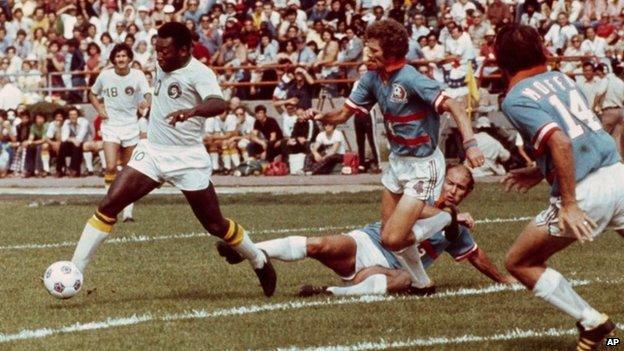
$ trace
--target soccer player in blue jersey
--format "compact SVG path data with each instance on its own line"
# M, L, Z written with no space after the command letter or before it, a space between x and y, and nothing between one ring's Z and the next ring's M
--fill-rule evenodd
M408 49L408 35L404 26L393 20L380 20L367 27L364 60L368 69L342 108L325 114L310 110L315 119L335 124L345 123L355 114L360 117L369 115L369 111L377 102L383 115L387 137L391 146L389 165L384 171L382 178L383 189L381 212L382 225L381 234L383 246L397 254L398 259L408 267L416 286L423 287L431 284L419 260L415 243L421 241L409 230L421 215L426 203L439 195L444 176L444 156L438 147L440 114L447 111L451 113L463 139L463 146L470 166L477 167L483 164L484 158L474 138L469 120L462 108L445 94L440 84L420 73L412 66L406 64L405 56ZM437 228L443 228L452 218L446 213L433 214L432 220Z
M536 30L528 26L513 25L499 30L495 44L495 52L498 64L508 78L509 88L502 105L503 112L519 132L525 144L536 155L537 167L513 171L504 179L507 191L515 188L523 193L545 178L551 185L549 207L530 222L510 249L505 260L508 271L536 295L554 305L575 319L580 333L577 350L589 350L597 348L603 339L617 327L607 316L597 311L575 292L569 283L559 272L546 266L546 260L575 242L591 241L609 226L624 237L624 168L613 140L604 130L574 82L563 73L547 71L545 49Z
M411 276L393 253L381 246L381 222L376 222L344 234L315 237L291 236L257 243L258 247L265 251L270 257L289 262L301 260L307 257L316 259L339 275L348 285L340 287L332 287L303 285L300 290L300 296L308 296L318 294L353 295L414 292L425 293L434 291L428 288L418 289L412 288ZM418 244L419 255L424 266L428 267L443 253L448 253L457 261L467 260L482 273L497 282L505 283L512 282L512 278L501 275L495 266L477 245L467 227L461 226L460 234L451 241L443 232L438 232L430 238ZM458 205L472 190L474 183L471 172L464 165L456 165L448 169L442 189L442 194L435 207ZM225 245L218 244L219 253L231 263L242 262L242 257ZM474 227L474 221L468 213L458 214L459 219L469 227ZM426 220L418 220L412 229L416 232L422 230L421 222Z

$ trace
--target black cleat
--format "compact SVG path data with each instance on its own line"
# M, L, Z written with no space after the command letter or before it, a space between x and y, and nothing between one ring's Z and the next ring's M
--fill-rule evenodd
M587 351L594 350L598 349L601 345L603 339L610 335L613 335L616 328L616 325L607 317L609 316L603 315L607 318L605 322L590 330L585 330L583 326L579 322L575 323L579 331L579 339L576 350L579 351Z
M423 288L419 288L411 285L407 293L410 295L423 296L429 296L435 294L436 290L435 284L431 286Z
M218 240L215 245L218 252L221 257L224 257L229 264L237 264L245 260L244 258L229 245L225 242L221 240Z
M259 269L254 269L255 272L260 282L265 296L270 297L274 294L276 288L277 280L277 276L275 271L272 265L269 257L267 253L263 250L260 251L265 255L266 261L263 267Z
M447 240L451 242L452 242L458 239L460 234L459 225L457 219L457 208L453 205L447 207L450 211L451 219L452 217L451 223L444 228L444 234Z
M302 285L299 289L298 294L299 297L309 297L317 295L333 295L327 290L327 286Z

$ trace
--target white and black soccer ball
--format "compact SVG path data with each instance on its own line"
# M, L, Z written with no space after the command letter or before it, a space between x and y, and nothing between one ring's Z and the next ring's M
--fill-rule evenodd
M72 297L80 291L83 283L83 276L79 269L71 261L60 261L54 263L48 267L44 274L44 284L48 292L53 296L59 299L67 299Z

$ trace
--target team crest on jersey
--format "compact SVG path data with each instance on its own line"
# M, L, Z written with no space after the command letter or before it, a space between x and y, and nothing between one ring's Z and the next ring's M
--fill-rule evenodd
M133 95L134 93L134 88L130 86L129 86L125 88L125 93L128 95Z
M169 85L167 89L168 96L173 99L176 99L182 95L182 93L180 85L177 83L173 83Z
M424 191L424 181L420 180L422 181L415 182L417 183L413 187L417 194L422 194Z
M407 93L404 87L398 83L394 83L392 86L392 93L390 99L390 101L397 103L403 103L407 101Z

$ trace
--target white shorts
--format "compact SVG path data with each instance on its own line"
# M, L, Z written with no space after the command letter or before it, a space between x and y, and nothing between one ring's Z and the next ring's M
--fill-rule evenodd
M384 171L381 181L384 186L393 193L398 194L403 194L414 197L424 201L432 199L435 201L440 195L444 179L445 171L445 159L443 154L437 147L433 154L427 157L418 158L414 157L401 156L390 154L389 159L389 165Z
M391 268L387 260L377 246L373 242L368 234L358 230L354 230L344 235L349 236L355 240L356 244L356 255L355 270L353 274L347 277L342 277L340 278L346 281L351 280L362 270L369 267L378 266L386 268Z
M139 128L138 123L128 124L130 125L120 126L109 126L103 124L101 128L102 140L105 142L115 143L120 145L122 147L128 147L133 146L138 144L139 140Z
M212 168L209 156L203 145L189 146L181 146L159 145L153 144L144 139L142 139L134 150L128 165L152 179L158 182L167 182L184 191L193 191L206 189L209 185Z
M587 213L587 215L595 221L597 225L593 232L593 238L602 233L607 228L616 230L624 229L624 164L619 162L613 165L601 168L588 176L576 185L576 197L580 208ZM562 232L558 226L558 212L561 205L561 199L556 197L552 197L548 208L536 216L535 221L538 226L547 226L549 233L554 236L576 238L572 232Z

